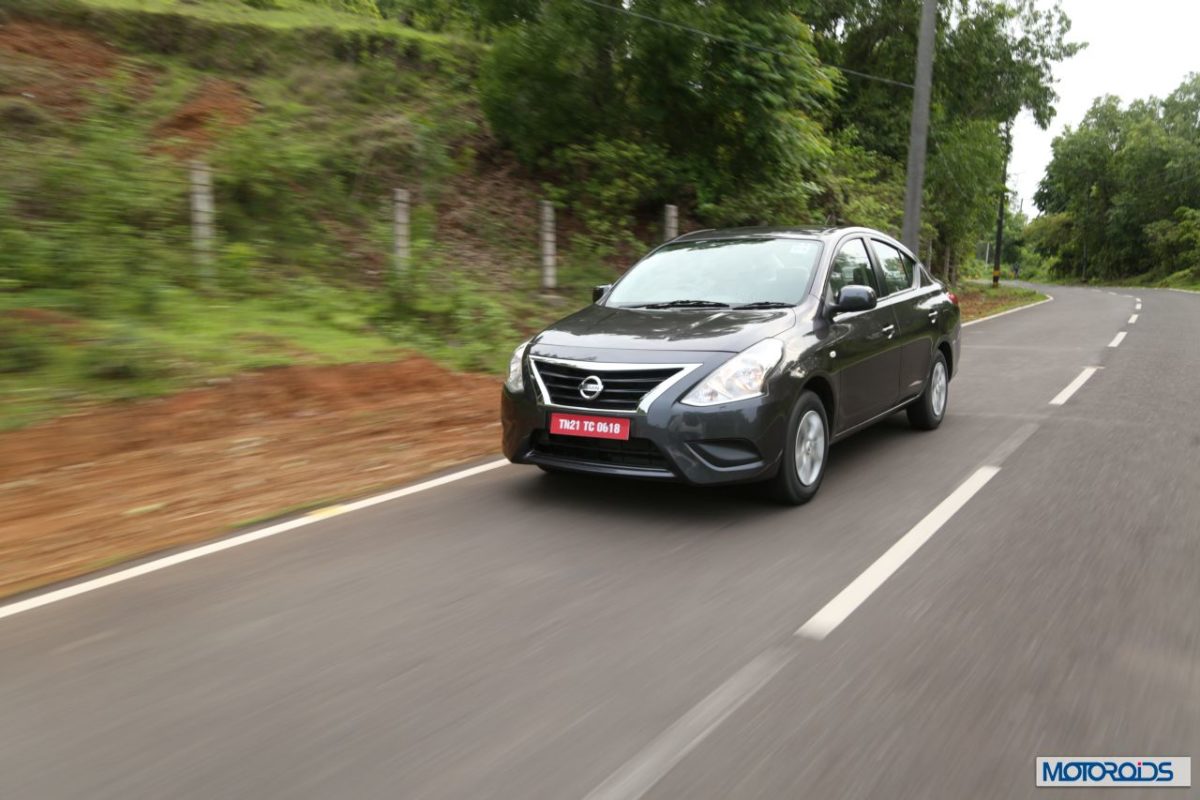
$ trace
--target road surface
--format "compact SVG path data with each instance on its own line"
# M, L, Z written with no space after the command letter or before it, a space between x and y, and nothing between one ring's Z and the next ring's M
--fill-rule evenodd
M0 618L0 798L688 798L1008 798L1062 794L1034 786L1037 755L1200 755L1200 295L1052 287L1054 301L967 327L947 420L936 433L913 432L900 415L835 447L821 494L805 508L774 507L746 489L714 491L559 476L507 465L395 499Z

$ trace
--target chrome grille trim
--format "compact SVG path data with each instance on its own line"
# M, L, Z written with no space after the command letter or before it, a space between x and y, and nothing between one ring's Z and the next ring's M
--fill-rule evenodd
M531 371L538 387L541 403L547 407L583 412L621 415L647 412L654 401L665 392L700 367L701 363L607 362L595 362L530 355L529 359ZM641 397L635 408L615 409L596 406L574 405L554 402L538 367L539 363L549 365L561 365L599 375L603 381L604 372L653 372L674 369L675 373L667 377Z

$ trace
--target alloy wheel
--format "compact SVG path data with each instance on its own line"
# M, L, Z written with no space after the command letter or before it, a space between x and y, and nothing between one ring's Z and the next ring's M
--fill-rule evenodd
M825 444L825 426L820 414L815 410L809 410L802 417L797 429L795 448L795 468L798 479L804 486L811 486L819 479L824 462L826 450Z
M939 418L943 415L946 406L948 383L946 368L944 362L939 360L934 366L931 383L931 407L934 417Z

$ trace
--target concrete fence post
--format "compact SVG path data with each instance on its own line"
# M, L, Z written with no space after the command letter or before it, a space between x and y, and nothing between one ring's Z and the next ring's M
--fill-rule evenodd
M394 271L397 276L404 274L410 265L411 252L410 247L410 194L408 190L397 188L394 192Z
M541 259L542 268L541 285L542 290L553 290L557 288L556 261L555 215L553 204L550 201L542 200L540 204L540 225Z
M195 159L190 166L190 199L194 257L202 282L211 283L214 277L214 255L213 251L214 225L214 207L211 172L207 164Z
M670 241L678 236L678 207L673 204L666 204L664 211L664 241Z

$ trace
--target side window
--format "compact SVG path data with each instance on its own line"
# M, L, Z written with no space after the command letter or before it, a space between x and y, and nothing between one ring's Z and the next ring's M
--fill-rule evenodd
M844 286L851 285L869 286L878 294L879 288L864 244L861 239L854 239L844 244L834 258L830 268L828 283L830 297L834 299Z
M892 246L876 240L872 240L872 246L882 269L885 289L885 294L890 294L905 290L912 286L913 278L912 264L910 260L906 260L902 253Z

